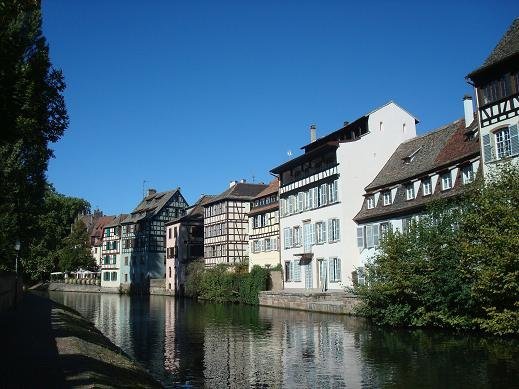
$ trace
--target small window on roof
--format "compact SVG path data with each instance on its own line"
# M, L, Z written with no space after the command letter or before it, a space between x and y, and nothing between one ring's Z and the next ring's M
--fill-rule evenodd
M419 147L419 148L409 155L402 158L403 162L406 164L408 164L412 162L417 154L421 149L421 147Z

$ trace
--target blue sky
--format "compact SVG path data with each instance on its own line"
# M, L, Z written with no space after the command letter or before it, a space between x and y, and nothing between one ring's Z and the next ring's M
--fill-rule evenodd
M65 96L71 123L63 138L53 146L55 157L49 164L48 178L60 193L84 198L107 214L130 212L141 198L143 185L162 191L179 186L190 204L202 194L215 194L225 190L230 180L241 179L269 182L269 170L286 160L288 149L296 156L309 139L309 124L316 123L318 137L339 128L345 120L351 121L392 99L420 119L418 132L423 133L463 116L462 96L473 91L463 77L482 63L519 12L517 1L382 2L310 1L77 1L54 0L43 2L43 22L53 64L63 70L67 84Z

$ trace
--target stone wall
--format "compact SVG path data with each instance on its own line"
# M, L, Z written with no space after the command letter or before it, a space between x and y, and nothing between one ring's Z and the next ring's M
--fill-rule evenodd
M47 289L50 291L76 292L99 293L120 293L119 288L113 288L103 287L95 285L67 284L69 283L49 283Z
M355 315L354 309L360 302L360 298L354 295L341 292L293 292L285 290L283 291L268 291L260 292L259 297L259 305L288 309L292 309L317 312L321 312L339 314Z
M283 276L281 271L270 271L270 276L268 288L269 291L279 291L283 290Z
M0 312L5 311L12 308L21 302L23 295L23 291L21 279L17 279L16 274L0 274Z
M149 292L150 295L175 295L175 294L174 290L168 290L165 288L166 282L165 278L161 278L157 279L150 279L150 283Z

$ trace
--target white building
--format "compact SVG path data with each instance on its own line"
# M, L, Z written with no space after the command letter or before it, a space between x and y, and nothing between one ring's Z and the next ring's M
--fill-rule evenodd
M519 135L518 131L519 113L519 18L516 18L508 30L480 68L470 73L467 78L471 80L476 93L482 152L483 165L485 174L490 171L502 161L514 161L519 164Z
M258 194L252 201L249 216L249 271L256 265L263 267L267 266L272 268L280 264L279 231L279 200L278 196L279 184L279 180L276 178L270 183L268 187Z
M468 127L464 119L457 120L431 132L407 141L400 145L374 179L366 188L362 208L354 219L358 224L355 236L361 259L357 273L359 282L364 283L364 266L371 261L377 251L381 237L388 229L406 231L411 221L426 211L426 207L431 201L441 199L451 199L459 195L466 184L472 182L478 171L480 158L480 148L476 121L469 106L467 111Z
M303 147L305 153L277 167L270 172L279 176L281 251L281 259L284 268L285 288L306 288L339 289L352 285L352 273L358 265L360 260L355 237L356 225L353 219L361 206L364 189L379 171L400 143L416 136L417 119L392 101L361 117L330 134L315 140L315 127L311 128L311 143Z

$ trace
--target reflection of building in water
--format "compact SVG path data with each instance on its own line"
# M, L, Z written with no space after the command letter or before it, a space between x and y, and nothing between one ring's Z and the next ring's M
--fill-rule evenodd
M131 343L127 341L127 336L129 329L130 311L131 297L115 294L108 294L102 293L100 296L98 320L94 322L95 326L117 345L127 350L132 350Z
M270 316L273 323L280 323L282 334L276 337L281 344L277 345L282 352L280 366L283 376L276 381L279 386L290 387L324 388L339 387L360 387L362 382L360 352L356 329L348 328L348 323L341 318L331 321L329 315L314 314L306 312L288 311L271 308L260 307L260 314L263 318L266 315Z
M279 339L282 329L280 322L272 323L267 317L262 322L247 326L228 324L210 324L205 328L204 347L204 374L206 387L227 387L231 388L254 387L277 387L282 380L281 361L281 347ZM269 329L261 329L262 325Z
M164 297L164 304L165 309L164 332L165 336L164 343L164 367L165 371L173 375L173 380L167 379L168 382L173 381L180 384L189 383L198 386L194 379L200 380L203 375L203 357L204 355L203 330L200 329L205 325L203 313L199 305L194 303L189 300L177 300L171 297Z

